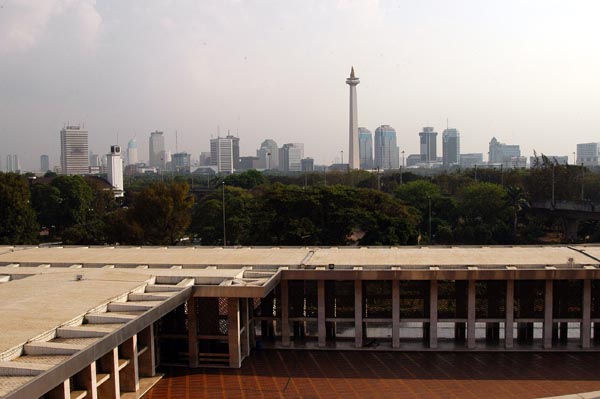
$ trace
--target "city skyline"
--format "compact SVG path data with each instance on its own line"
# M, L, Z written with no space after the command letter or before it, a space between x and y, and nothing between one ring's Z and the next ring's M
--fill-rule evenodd
M384 123L395 127L400 148L410 155L420 152L413 135L426 125L441 131L447 119L462 132L461 148L466 153L484 151L491 136L521 145L522 154L543 153L558 154L576 151L576 143L597 142L600 118L595 109L600 101L600 81L595 77L600 58L595 39L600 31L593 18L600 10L600 4L590 1L559 2L540 1L491 4L469 1L448 4L439 0L417 5L405 2L370 1L358 2L308 2L301 5L235 2L197 4L145 2L144 7L118 2L65 1L31 2L5 1L0 12L0 88L0 156L18 154L24 169L38 169L40 154L48 154L52 165L60 158L55 133L64 124L84 124L90 132L90 148L101 153L112 144L126 145L128 140L157 129L165 131L166 147L175 152L175 131L179 132L179 147L195 155L208 150L209 138L229 129L242 140L242 155L250 155L267 136L281 143L302 141L317 164L330 164L347 145L347 86L340 82L353 64L362 79L358 125L372 129ZM147 143L140 141L139 154L147 154Z

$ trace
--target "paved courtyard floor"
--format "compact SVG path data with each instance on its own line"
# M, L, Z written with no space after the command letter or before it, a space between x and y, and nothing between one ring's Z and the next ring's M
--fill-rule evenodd
M249 398L486 398L539 398L600 390L600 354L588 353L466 353L325 351L264 350L252 354L239 370L223 369L210 369L188 370L175 368L166 370L167 375L142 399Z

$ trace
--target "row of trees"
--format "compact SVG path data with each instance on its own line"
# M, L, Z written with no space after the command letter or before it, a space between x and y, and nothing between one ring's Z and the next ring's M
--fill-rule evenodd
M203 245L248 245L397 245L427 243L450 244L499 244L535 242L550 230L557 229L560 221L534 215L527 211L527 202L550 199L553 185L555 199L579 199L583 190L587 198L600 200L600 175L575 166L561 166L545 161L531 170L470 170L421 178L411 173L380 174L358 171L348 173L308 174L300 176L273 176L254 171L229 176L222 180L213 180L209 191L190 190L190 176L178 176L168 182L139 180L129 187L125 199L118 201L96 180L73 176L55 176L47 181L34 183L23 176L0 173L0 244L29 244L43 240L77 244L100 245L104 244L173 245L185 238ZM582 224L582 233L594 240L598 234L597 222Z

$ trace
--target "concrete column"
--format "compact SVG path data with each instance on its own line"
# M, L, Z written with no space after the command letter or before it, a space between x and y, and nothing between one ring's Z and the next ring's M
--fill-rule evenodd
M241 339L242 345L242 357L244 358L250 356L250 322L249 309L250 307L248 298L241 299L242 303L242 319L244 327L244 331L243 331Z
M289 313L289 299L288 280L281 280L280 284L281 294L281 308L282 316L281 321L282 325L281 326L282 343L285 347L290 345L290 336Z
M437 348L437 331L438 309L438 284L437 280L430 280L430 316L429 329L430 327L429 336L429 347L433 349Z
M229 365L233 368L241 368L241 354L240 331L240 319L239 298L228 298L228 332L229 354Z
M80 387L86 390L87 394L86 398L94 399L98 399L98 396L96 380L96 363L92 362L89 366L86 367L74 376L76 386Z
M505 349L513 349L513 338L514 310L514 280L507 280L506 293L505 320Z
M591 280L585 279L583 282L583 289L582 312L582 320L580 329L581 333L581 346L585 349L590 348L591 328Z
M360 349L363 345L363 328L362 305L362 281L358 279L355 282L355 346Z
M145 347L146 349L138 358L139 375L145 377L154 377L156 368L155 359L154 332L154 325L152 324L139 333L138 332L139 347Z
M69 378L62 383L50 391L48 393L48 398L51 399L69 399L71 398L70 391L70 383Z
M189 368L197 368L199 363L198 334L198 322L196 304L196 298L192 296L187 302L187 306L188 314L187 312L188 321L187 325L188 329L188 341L189 363Z
M470 349L474 349L476 346L475 334L476 308L476 280L468 280L467 309L467 347Z
M400 348L400 280L392 280L392 348Z
M317 283L318 307L318 347L326 347L326 319L325 296L325 280L318 280Z
M121 344L121 354L125 360L129 360L129 364L122 369L120 375L120 381L121 391L128 392L134 392L139 390L139 381L138 358L137 354L138 348L137 339L137 335L133 335L130 339Z
M97 388L99 397L102 399L120 399L120 382L118 366L118 348L115 348L103 356L97 361L97 366L101 371L102 373L106 373L110 375L109 380L105 382Z
M545 283L545 300L544 313L543 336L543 349L551 349L552 347L553 310L553 280L548 279Z

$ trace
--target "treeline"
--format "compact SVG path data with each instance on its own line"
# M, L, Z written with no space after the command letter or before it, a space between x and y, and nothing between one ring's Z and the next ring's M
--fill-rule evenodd
M471 169L432 176L420 176L410 173L391 173L379 174L360 171L345 173L314 173L291 176L266 175L254 170L220 179L205 180L189 175L171 177L165 181L143 177L129 181L126 197L118 200L95 179L72 176L58 176L38 183L19 175L0 173L0 244L29 244L44 241L58 241L68 244L172 245L182 243L201 245L288 245L395 245L418 244L514 244L561 241L562 220L530 212L529 205L535 201L560 200L584 200L600 201L600 175L578 166L561 166L545 160L530 170ZM600 241L598 222L588 221L580 225L579 238L588 241Z

